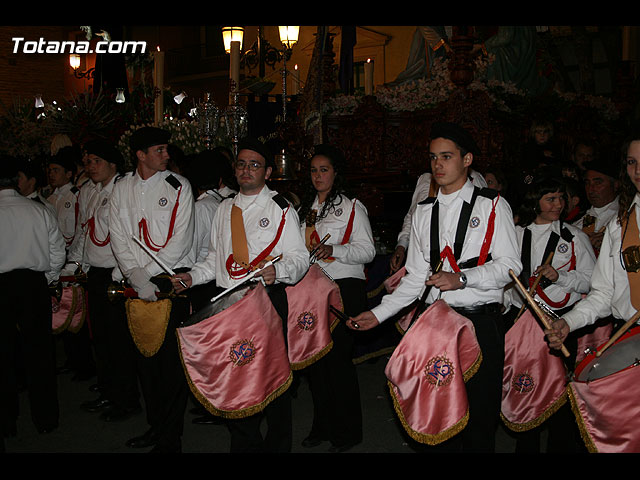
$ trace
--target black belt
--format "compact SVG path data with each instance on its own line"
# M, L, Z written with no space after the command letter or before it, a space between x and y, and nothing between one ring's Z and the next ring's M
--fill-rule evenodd
M463 307L452 307L455 311L465 316L470 315L486 315L497 314L501 312L502 306L500 303L491 303L489 304L485 304L473 306Z

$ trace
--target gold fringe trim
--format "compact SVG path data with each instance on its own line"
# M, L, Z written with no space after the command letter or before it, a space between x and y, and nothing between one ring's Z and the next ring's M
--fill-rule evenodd
M570 400L572 410L576 419L577 424L583 441L589 453L599 453L599 452L591 436L587 430L585 423L580 413L579 407L571 384L567 388L567 395Z
M78 293L82 287L73 288L73 299L71 312L67 324L67 329L72 333L78 333L84 324L86 316L86 291L82 290L81 299L84 303L84 306L82 310L82 315L79 322L77 326L72 328L71 323L72 318L75 313L76 308L78 300Z
M367 293L367 298L370 299L376 297L385 287L384 282L383 282L376 288L375 289L368 292Z
M142 343L139 337L131 326L130 313L132 299L127 299L125 303L127 317L127 321L130 333L136 346L142 355L146 357L150 357L156 354L164 341L172 307L172 303L170 300L166 299L169 303L167 309L166 307L165 319L163 319L163 331L159 341L150 348L146 348Z
M266 399L258 404L243 409L231 411L221 410L212 405L209 401L197 388L192 381L187 370L182 353L180 337L176 328L176 334L179 346L180 358L190 390L198 401L205 407L207 411L213 415L228 419L239 419L252 416L262 411L269 404L285 392L290 386L293 380L293 372L290 370L287 380L279 387L275 391L268 395Z
M462 431L467 425L469 418L469 413L468 409L463 417L453 426L435 435L421 433L412 429L407 423L393 389L393 384L388 380L388 385L391 396L393 400L394 408L398 417L407 433L415 440L420 443L431 445L436 445L445 441L448 440Z
M319 352L315 354L307 359L300 362L294 363L291 364L291 369L295 371L301 370L309 366L319 360L327 354L332 349L333 345L333 341L332 341Z
M501 412L500 415L503 422L509 429L515 432L522 432L530 430L539 426L547 420L565 404L567 400L567 391L565 391L559 398L538 417L528 422L520 424L510 422Z
M483 359L482 353L480 350L476 359L473 363L463 374L463 379L465 383L467 383L469 379L473 377L480 367L481 364Z

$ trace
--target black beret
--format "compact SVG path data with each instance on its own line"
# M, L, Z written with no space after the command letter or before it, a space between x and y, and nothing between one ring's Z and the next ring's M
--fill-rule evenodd
M597 159L584 163L583 165L585 172L591 170L608 176L615 180L619 177L620 162L610 153L609 158L605 158L601 157Z
M239 141L238 148L238 152L244 149L253 151L259 153L265 160L266 166L274 167L274 157L272 152L269 147L262 142L257 139L247 137Z
M451 140L464 150L468 151L475 155L480 154L479 149L471 134L464 128L456 123L448 122L435 122L431 128L431 139L439 138L443 138Z
M85 146L85 150L87 154L92 154L97 156L110 163L114 164L119 168L123 166L124 162L123 156L117 148L109 142L99 139L88 142Z
M67 146L60 148L56 154L49 159L48 164L57 164L62 166L67 171L74 171L76 165L80 163L82 159L82 153L79 147L74 145L75 146Z
M344 155L340 149L331 145L327 144L321 144L314 146L314 156L319 155L325 156L331 160L332 164L341 166L346 163L346 159Z
M10 180L13 181L18 176L19 168L19 161L14 157L10 155L2 153L4 154L0 154L0 178L4 181Z
M130 138L130 147L133 154L139 150L144 150L152 146L168 144L169 139L171 136L171 132L155 127L141 127L132 134Z

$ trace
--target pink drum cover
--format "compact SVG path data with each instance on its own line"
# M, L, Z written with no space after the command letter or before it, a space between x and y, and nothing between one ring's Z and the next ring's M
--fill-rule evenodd
M591 453L640 453L640 447L640 369L636 366L631 366L640 356L640 350L637 357L627 359L630 366L603 377L587 381L570 381L568 390L572 408L577 420L585 445ZM628 332L609 348L606 353L616 355L616 345L624 341L637 341L639 331ZM576 376L584 369L589 368L595 357L592 353L576 369Z
M74 333L76 333L82 325L86 312L86 307L84 291L82 287L75 285L62 286L62 292L60 302L52 296L52 333L57 334L68 329Z
M596 350L598 346L602 345L608 341L611 336L613 327L610 322L609 322L599 326L592 332L581 335L578 339L578 344L576 360L576 364L578 364L585 358L587 350Z
M403 335L409 327L410 322L414 315L416 308L412 306L403 310L396 322L396 327ZM391 293L395 290L406 273L406 267L402 267L383 282L384 285L388 293Z
M469 417L468 402L465 384L476 372L481 362L482 356L471 321L457 313L442 300L438 300L421 315L403 337L388 362L385 371L396 412L408 434L418 442L433 445L438 444L454 436L466 427Z
M529 430L541 424L561 407L566 401L567 370L560 355L553 353L546 342L543 329L529 309L525 312L508 331L505 338L505 355L501 412L502 419L506 426L516 432Z
M330 351L333 345L331 334L333 327L332 320L335 316L330 312L330 306L334 306L338 311L343 311L342 299L338 285L324 274L319 266L314 264L309 269L303 279L293 286L286 287L288 303L288 355L292 370L300 370L310 365L321 358Z
M259 284L240 300L221 312L195 324L176 329L183 364L189 385L196 398L212 413L227 418L241 418L250 416L262 410L290 386L292 377L282 330L282 323L263 285Z

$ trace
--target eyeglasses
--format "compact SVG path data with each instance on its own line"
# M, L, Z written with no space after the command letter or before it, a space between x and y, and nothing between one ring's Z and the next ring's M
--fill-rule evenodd
M248 162L241 160L239 160L235 162L235 168L238 170L243 170L247 168L251 171L256 171L259 169L264 167L265 166L256 161Z

